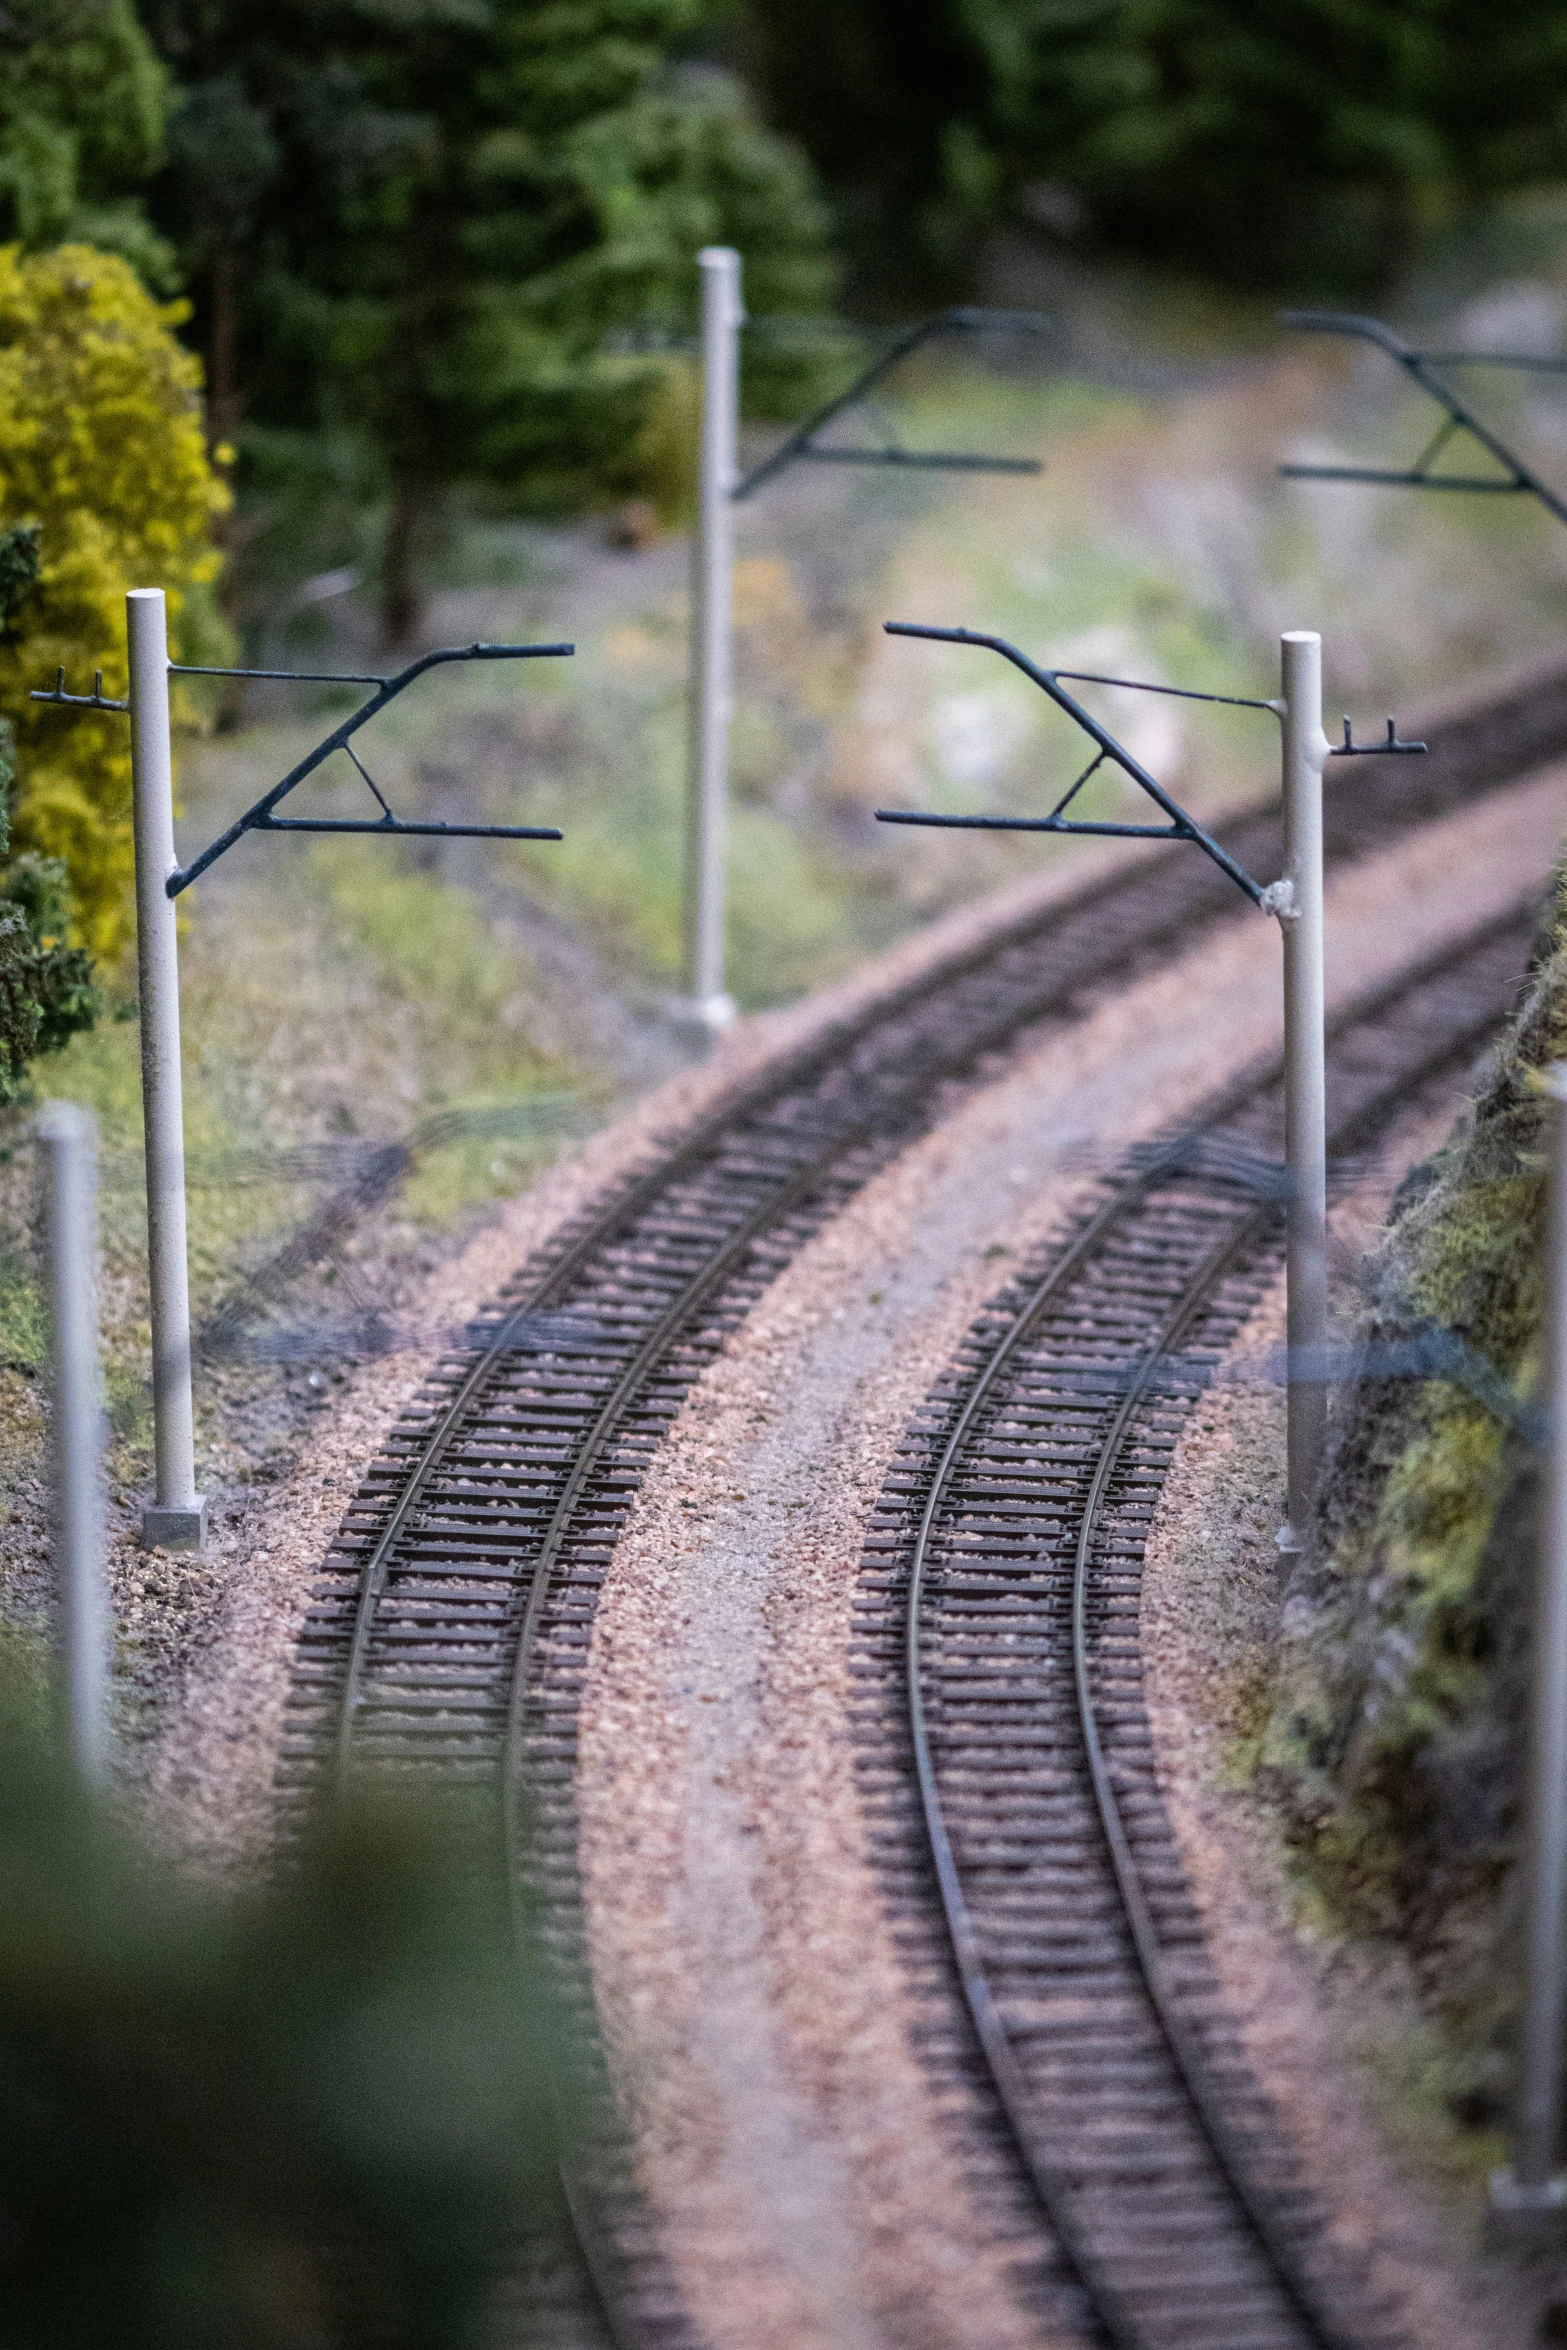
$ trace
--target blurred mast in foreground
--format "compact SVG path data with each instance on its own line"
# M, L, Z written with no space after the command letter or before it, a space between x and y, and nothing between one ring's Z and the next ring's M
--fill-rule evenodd
M51 1414L53 1570L58 1720L69 1764L84 1784L97 1787L107 1777L109 1750L107 1705L110 1625L105 1576L105 1517L103 1483L103 1412L96 1296L96 1129L91 1116L72 1103L56 1101L44 1105L35 1124L43 1158L53 1385Z

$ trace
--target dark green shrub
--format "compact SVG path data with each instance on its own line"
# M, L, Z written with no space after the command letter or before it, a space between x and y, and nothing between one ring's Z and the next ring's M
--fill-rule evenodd
M347 2350L458 2350L492 2340L496 2286L513 2272L521 2240L549 2243L559 2226L545 2068L546 2017L535 1968L522 1963L469 1807L415 1793L366 1792L316 1822L279 1883L227 1900L192 1886L76 1792L37 1750L12 1741L0 1754L0 2340L15 2350Z
M10 795L15 773L11 728L0 720L0 1104L13 1102L24 1089L28 1067L35 1058L60 1050L74 1034L93 1025L99 1008L89 955L69 941L70 901L64 861L27 852L10 860ZM0 531L0 638L37 582L40 536L35 526L21 525Z

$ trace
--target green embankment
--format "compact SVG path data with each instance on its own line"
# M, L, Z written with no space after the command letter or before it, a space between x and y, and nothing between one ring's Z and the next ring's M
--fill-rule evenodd
M1434 2028L1425 2081L1480 2161L1504 2107L1509 2067L1513 1857L1521 1766L1528 1595L1535 1551L1539 1463L1528 1439L1455 1382L1387 1376L1362 1383L1347 1411L1328 1485L1322 1557L1298 1573L1284 1606L1282 1668L1261 1758L1264 1781L1281 1799L1307 1899L1337 1929L1399 1942L1410 1953ZM1567 1054L1567 871L1557 869L1525 999L1446 1144L1404 1180L1366 1280L1365 1335L1370 1347L1400 1349L1433 1325L1455 1333L1524 1406L1539 1399L1547 1108L1539 1072Z

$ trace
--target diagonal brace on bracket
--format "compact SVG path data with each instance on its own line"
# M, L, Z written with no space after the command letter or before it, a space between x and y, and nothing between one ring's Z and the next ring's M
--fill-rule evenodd
M411 821L395 818L351 746L351 737L416 679L435 667L469 662L568 657L575 651L570 643L535 645L494 645L477 642L471 646L444 649L425 654L391 676L316 681L373 684L376 690L340 725L192 862L168 876L167 895L175 897L249 831L290 831L440 837L559 840L562 834L554 827L497 826ZM346 751L385 811L379 819L281 818L273 812L285 796L340 748ZM187 674L288 675L280 672L183 671Z
M849 447L821 443L817 436L840 415L864 402L868 393L924 342L946 333L1043 333L1048 323L1040 314L955 307L919 322L897 337L843 392L827 402L735 486L731 494L736 503L749 497L756 489L795 462L883 465L897 467L1035 475L1043 470L1038 460L965 453L905 450L891 435L883 446Z
M998 653L1029 677L1096 744L1096 756L1049 816L1041 818L950 815L882 809L874 811L878 822L942 828L1048 832L1097 836L1186 840L1200 847L1255 905L1264 906L1265 890L1170 794L1068 689L1062 680L1084 681L1085 674L1042 669L1005 639L964 629L889 622L883 625L888 634L980 647ZM1107 761L1119 769L1166 815L1166 823L1137 825L1072 819L1063 812L1097 767ZM1179 692L1181 698L1210 700L1279 713L1279 704L1240 697L1198 694L1188 690L1144 686L1143 681L1095 676L1090 681L1141 690Z
M1388 468L1291 463L1278 467L1280 477L1489 494L1531 495L1557 519L1567 525L1567 503L1483 422L1436 370L1461 365L1498 366L1560 373L1567 362L1508 353L1432 353L1418 350L1379 320L1352 314L1287 310L1279 314L1281 323L1297 331L1366 340L1386 353L1443 412L1444 421L1412 467ZM1442 474L1429 470L1436 457L1455 433L1464 433L1502 469L1499 475Z
M1060 818L1104 762L1108 754L1100 748L1076 778L1051 812L1051 818Z
M396 822L392 809L350 742L344 742L342 748L383 810L384 821L390 825Z
M175 868L165 883L166 895L175 898L249 831L276 831L559 841L564 836L554 827L488 825L406 820L396 817L351 745L352 736L419 677L438 666L472 662L567 657L575 653L573 644L510 645L476 642L470 646L440 649L425 654L394 674L324 673L247 669L168 663L168 674L213 676L374 686L375 692L186 867ZM345 750L384 812L378 819L288 818L273 813L282 800L339 749ZM128 711L129 703L103 698L99 671L92 697L67 694L62 668L56 689L33 692L30 698L53 706Z

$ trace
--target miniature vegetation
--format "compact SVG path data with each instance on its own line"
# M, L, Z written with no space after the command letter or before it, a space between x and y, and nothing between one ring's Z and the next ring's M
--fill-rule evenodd
M262 9L155 0L146 24L173 75L163 171L144 189L152 218L170 237L192 294L217 436L236 442L240 486L253 520L234 590L239 601L312 564L355 562L377 576L383 636L394 644L417 632L428 577L459 491L503 512L562 513L637 495L671 506L669 427L689 401L689 369L662 346L694 320L694 252L708 241L742 242L753 270L753 297L770 310L820 310L833 292L827 215L802 154L763 126L738 80L715 66L683 72L674 59L703 29L700 0L505 0L459 8L434 0L371 10L284 0Z
M1281 1796L1303 1875L1333 1916L1356 1931L1395 1936L1410 1949L1447 2038L1444 2091L1459 2123L1487 2126L1501 2117L1507 2075L1508 1989L1516 1972L1497 1963L1511 1920L1504 1893L1514 1852L1526 1705L1526 1616L1538 1535L1539 1461L1524 1428L1510 1428L1464 1385L1373 1378L1361 1391L1330 1476L1325 1557L1289 1595L1284 1670L1261 1754L1265 1776ZM1405 1179L1371 1273L1365 1320L1371 1343L1393 1347L1434 1326L1456 1333L1525 1405L1541 1384L1547 1105L1538 1073L1567 1054L1567 889L1557 873L1526 998L1447 1145Z
M122 698L126 688L124 595L130 585L165 588L176 658L198 657L213 642L210 591L219 566L210 526L227 499L206 455L196 362L174 339L181 308L156 304L127 263L84 246L64 246L34 257L13 247L0 251L0 521L36 528L36 570L28 582L14 575L0 651L0 716L10 727L18 764L10 824L17 849L64 862L71 891L70 919L77 942L98 958L112 958L128 936L132 856L129 734L123 714L52 711L28 699L63 667L71 691L90 691L93 672L102 670L105 695Z
M1504 13L1475 0L1314 0L1309 8L1264 0L1118 0L1116 5L1063 5L1061 0L934 0L917 11L889 9L879 0L742 0L746 44L773 119L802 141L839 203L854 257L868 281L964 283L984 235L1000 226L1129 252L1231 284L1342 293L1385 283L1408 266L1432 231L1474 218L1499 196L1558 178L1567 166L1567 26L1553 0L1513 0Z
M33 250L71 242L87 243L129 258L152 283L166 278L173 258L128 192L152 173L161 161L167 78L130 0L13 0L0 21L0 242L18 241Z
M10 808L14 777L10 724L0 719L0 1105L14 1101L23 1090L28 1066L38 1056L59 1051L74 1033L91 1025L98 1008L88 955L67 939L69 892L64 862L28 851L10 859ZM0 646L13 616L35 587L38 568L38 534L35 527L21 526L0 534Z

